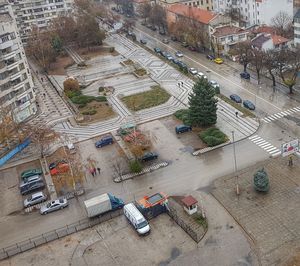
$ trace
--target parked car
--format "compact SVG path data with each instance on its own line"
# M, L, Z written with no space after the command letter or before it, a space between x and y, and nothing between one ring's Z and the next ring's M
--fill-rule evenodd
M220 87L219 83L215 82L217 81L211 80L209 83L211 84L213 88L220 88Z
M177 37L175 36L171 36L171 40L174 41L178 41Z
M177 135L178 134L190 131L192 130L192 127L187 125L179 125L175 127L175 131Z
M23 180L27 178L35 175L39 175L43 174L43 173L42 169L29 169L25 171L24 170L21 174L21 177Z
M190 46L186 43L188 42L183 42L182 41L181 46L186 47Z
M215 58L214 61L216 64L222 64L224 62L222 58Z
M151 28L152 31L156 31L157 30L156 26L152 25Z
M147 41L145 39L141 39L140 42L142 44L147 44Z
M47 195L45 195L42 191L38 191L40 192L37 192L33 194L24 200L24 207L26 208L45 201L47 200Z
M96 148L100 148L107 145L113 144L114 141L113 140L112 136L105 136L95 143Z
M152 29L152 25L151 24L147 24L146 27L150 29L151 27Z
M244 79L250 79L250 74L247 72L242 72L241 74L240 72L240 77Z
M238 103L242 103L242 101L241 97L236 94L232 94L231 96L230 94L230 99L235 102Z
M251 101L247 100L246 100L244 101L243 102L243 106L248 109L251 110L255 110L255 106Z
M165 38L162 40L163 43L168 44L169 42L169 40Z
M187 48L191 51L196 51L196 48L192 46L190 46Z
M180 61L179 60L178 66L183 69L188 69L186 64L184 62Z
M189 68L189 72L193 75L195 75L199 72L194 68Z
M45 214L58 210L62 209L68 206L69 203L68 202L66 198L62 198L50 202L42 206L41 205L40 212L42 215Z
M43 178L39 175L35 175L30 177L29 177L20 182L19 188L20 188L26 185L27 184L32 183L37 181L41 181L42 179Z
M159 33L161 35L166 35L166 32L162 30L160 30Z
M57 166L58 164L63 163L67 163L67 161L65 160L58 160L49 164L49 170L51 170Z
M172 62L177 65L178 65L178 64L180 61L178 59L174 58L173 57Z
M160 54L164 57L165 57L169 54L167 52L163 51L161 51Z
M155 46L154 51L157 53L161 53L161 49L156 47Z
M213 55L207 55L206 58L210 60L214 60L215 58L215 56Z
M50 170L50 174L52 175L56 175L61 173L65 173L69 171L69 167L68 163L65 163L61 162L57 164L56 167Z
M165 57L170 61L174 60L173 59L173 56L171 54L167 53Z
M174 54L178 57L183 57L183 53L179 51L178 51Z
M158 158L158 154L153 152L147 152L139 159L143 162L150 161Z
M196 76L199 78L202 78L207 79L207 77L204 73L200 72L198 72Z
M20 188L20 192L22 195L26 195L32 192L37 190L41 190L44 189L45 185L43 181L41 180L37 181L36 181L32 183L29 183L25 185Z

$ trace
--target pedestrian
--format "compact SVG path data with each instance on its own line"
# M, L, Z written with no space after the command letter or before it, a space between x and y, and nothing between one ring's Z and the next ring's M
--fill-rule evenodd
M94 177L94 172L92 168L89 170L92 176Z
M97 170L100 176L101 168L97 167Z
M43 77L41 77L41 81L43 82Z
M43 93L44 98L47 96L45 95L47 94Z
M38 70L36 70L36 74L38 74Z
M291 155L289 158L289 161L288 166L293 166L293 159Z
M238 112L236 110L235 114L237 118L238 116Z
M180 87L180 81L177 85Z
M183 82L181 82L182 87L183 86Z
M95 166L93 169L94 176L98 175L97 174Z

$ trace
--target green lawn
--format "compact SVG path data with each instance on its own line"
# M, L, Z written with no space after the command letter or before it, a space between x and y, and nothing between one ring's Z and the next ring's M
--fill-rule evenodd
M160 105L166 102L167 102L170 97L170 94L169 94L163 89L159 86L153 86L150 90L145 92L139 93L132 95L123 97L122 100L130 110L136 111L156 106Z

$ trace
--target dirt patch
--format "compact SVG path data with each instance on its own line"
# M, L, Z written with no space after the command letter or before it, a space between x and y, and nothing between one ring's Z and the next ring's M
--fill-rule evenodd
M79 109L81 114L88 111L93 110L94 110L97 112L93 115L83 115L84 120L77 122L80 124L87 124L105 120L107 120L116 116L116 114L113 110L111 106L106 102L100 102L92 101L94 102L87 103L85 107Z
M292 258L289 260L288 261L288 262L283 265L286 266L296 266L300 265L300 252L299 250L298 254L297 254Z
M181 134L176 134L175 129L177 125L183 124L181 120L178 119L174 116L170 116L160 119L160 120L172 133L173 134L186 146L192 147L193 151L197 150L202 149L207 147L207 145L200 139L198 135L204 129L200 128L193 128L192 132L188 132Z
M66 68L67 68L74 64L74 62L72 58L68 56L59 56L54 63L51 63L50 68L48 71L49 75L67 75Z
M110 50L109 49L102 47L93 47L89 49L85 48L80 48L76 49L76 52L85 60L89 60L92 58L99 56L111 55L115 56L119 54L114 50L113 52L108 51Z

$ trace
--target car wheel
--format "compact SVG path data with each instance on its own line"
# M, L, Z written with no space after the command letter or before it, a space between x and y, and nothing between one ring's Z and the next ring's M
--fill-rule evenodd
M29 203L26 207L27 209L27 207L31 207L31 205Z
M61 211L64 207L62 207L64 206L60 207Z
M43 213L45 215L49 213L46 211Z

